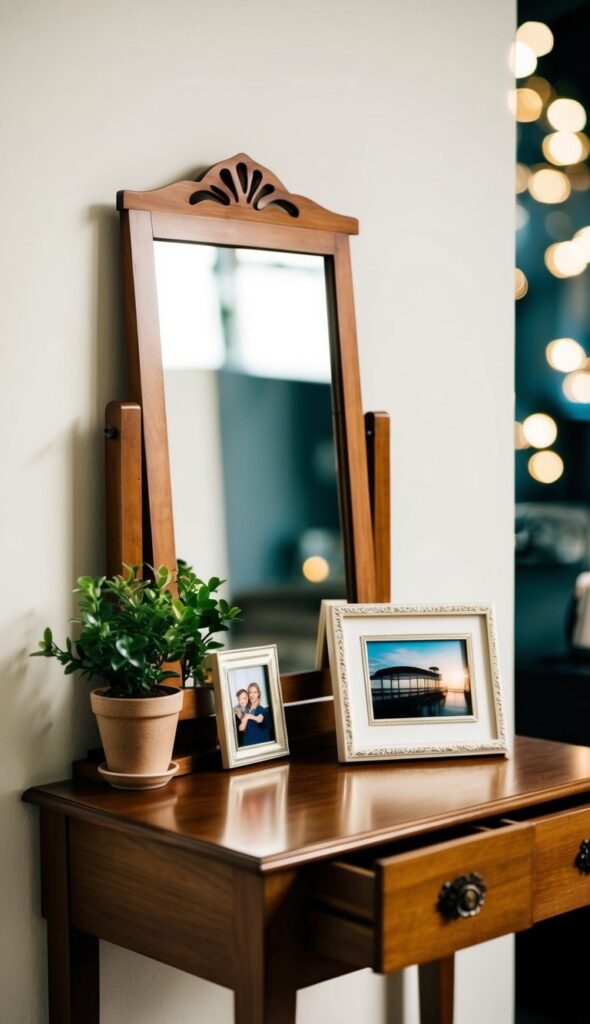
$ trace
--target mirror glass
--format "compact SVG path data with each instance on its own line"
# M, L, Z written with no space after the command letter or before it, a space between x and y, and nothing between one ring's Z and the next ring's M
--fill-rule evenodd
M227 579L220 594L242 608L243 622L231 629L230 647L277 643L281 672L314 668L318 613L322 597L346 598L331 408L330 355L324 260L321 256L252 249L229 248L182 242L155 241L155 254L177 557L189 562L204 580L214 575Z

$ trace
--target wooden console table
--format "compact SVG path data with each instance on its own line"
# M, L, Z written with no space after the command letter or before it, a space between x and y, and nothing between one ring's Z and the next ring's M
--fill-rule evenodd
M338 765L331 750L238 772L204 771L174 780L167 788L137 794L118 791L88 780L67 781L28 790L23 799L41 807L42 898L48 929L50 1021L54 1024L95 1024L99 1021L98 942L100 938L235 990L236 1024L294 1024L297 989L365 966L387 974L414 963L427 965L421 976L437 971L446 1000L422 1003L423 1021L452 1021L452 954L458 949L516 931L590 902L590 855L586 861L583 841L590 838L590 749L519 737L512 759L493 758L397 764ZM457 883L446 899L446 918L438 898L446 882Z

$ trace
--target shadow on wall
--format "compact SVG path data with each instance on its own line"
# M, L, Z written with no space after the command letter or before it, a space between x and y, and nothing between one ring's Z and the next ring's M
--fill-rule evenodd
M60 549L67 553L66 573L59 573L59 580L68 579L73 589L76 577L86 572L100 574L105 564L104 522L104 466L103 407L109 399L125 392L123 325L117 215L110 207L94 207L89 215L95 227L92 271L96 282L93 305L88 311L90 337L94 339L94 358L89 376L84 419L75 420L68 431L39 446L33 461L49 466L54 475L47 477L47 486L70 488L70 496L63 494L63 505L52 508L64 536ZM95 744L97 735L88 700L89 685L61 678L61 667L49 662L29 662L28 653L36 648L45 624L34 606L35 592L34 579L31 583L31 611L26 621L12 621L1 646L3 656L0 667L4 692L11 694L3 713L11 719L7 729L8 748L3 751L11 763L20 763L21 775L17 787L46 780L49 774L64 773L72 756L81 755L89 744ZM68 630L67 617L75 614L76 598L55 592L50 607L67 609L62 621L50 622L62 640ZM38 563L38 572L46 574L52 562L50 557ZM45 511L41 494L36 514L41 521ZM45 595L53 591L45 578L41 589ZM43 470L37 482L43 486ZM19 747L11 752L12 742Z
M40 914L40 878L36 812L21 803L22 792L30 785L69 775L71 760L97 744L97 733L87 698L91 685L64 677L59 664L29 659L29 652L36 649L43 628L50 622L60 640L68 633L67 619L76 607L66 592L83 572L101 573L105 562L104 528L103 409L108 400L125 395L125 358L117 216L111 207L96 207L90 210L93 253L88 263L93 279L93 300L88 309L87 330L81 333L80 357L88 371L77 407L79 416L65 430L47 441L40 423L38 447L27 470L35 480L33 522L50 516L50 527L44 533L55 542L56 550L30 550L39 578L27 582L31 610L25 615L8 620L0 641L3 702L3 792L0 799L1 835L10 837L2 870L9 882L3 900L3 915L13 923L29 920L34 931L33 960L26 928L14 927L2 948L3 979L2 1005L18 1007L23 999L18 986L24 966L35 990L31 1001L39 1020L44 1019L46 1002L44 927ZM10 595L10 581L3 582L6 595ZM65 373L61 386L68 386Z

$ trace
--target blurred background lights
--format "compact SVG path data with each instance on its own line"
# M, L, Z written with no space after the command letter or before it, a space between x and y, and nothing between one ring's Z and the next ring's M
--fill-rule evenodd
M550 366L556 370L567 373L578 369L584 364L586 356L585 352L581 344L573 338L562 338L551 341L546 348L546 357Z
M527 21L519 27L516 35L517 41L524 43L530 48L536 57L540 57L546 55L553 49L554 41L553 34L548 26L541 22L531 21Z
M582 133L576 134L572 132L558 131L545 136L542 143L542 150L546 159L556 165L569 165L579 163L584 157L585 148Z
M540 96L536 91L529 88L523 87L515 90L512 96L511 103L511 109L517 121L524 123L536 121L540 117L543 107L543 102Z
M587 191L590 187L590 171L588 167L585 163L580 163L567 168L566 172L572 188L577 191Z
M583 252L587 262L590 262L590 226L586 226L578 230L574 235L574 239Z
M522 433L525 439L532 447L540 449L546 448L553 444L557 436L557 425L554 419L546 413L535 413L525 418L522 424Z
M523 426L521 422L515 420L514 427L514 445L516 450L523 450L529 448L530 446L523 433Z
M518 40L510 47L509 65L514 77L518 79L526 77L530 75L535 71L537 64L537 59L532 49L527 43Z
M575 135L580 141L582 148L582 153L581 160L585 160L590 154L590 138L583 132L579 132Z
M546 450L537 452L531 456L528 462L528 469L531 476L537 481L544 484L550 484L555 482L562 476L564 469L564 463L560 456L555 452Z
M330 571L330 567L326 559L317 555L306 558L302 566L302 572L304 576L309 582L316 583L320 583L328 578Z
M583 250L580 244L574 241L565 241L552 244L546 249L544 258L547 269L556 277L565 278L577 276L585 270L587 265Z
M539 202L551 204L564 202L569 196L571 192L571 183L563 172L552 168L541 168L531 174L528 185L529 191L533 198Z
M530 169L525 165L521 163L516 163L516 177L515 188L517 195L527 190L529 180L531 173Z
M519 268L515 268L515 299L518 300L522 298L527 294L528 288L528 283L525 273Z
M527 80L526 87L532 89L537 92L544 104L548 102L553 95L553 89L549 82L544 78L537 76L533 76Z
M582 104L575 100L562 98L554 100L549 106L547 110L547 117L552 127L559 131L574 132L578 132L582 131L586 123L586 113Z
M586 369L582 369L568 374L565 378L562 385L565 396L572 402L584 404L590 403L590 370Z

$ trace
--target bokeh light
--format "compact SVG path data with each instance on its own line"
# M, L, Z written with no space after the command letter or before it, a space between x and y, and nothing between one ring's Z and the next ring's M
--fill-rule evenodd
M514 445L516 450L524 450L530 448L530 445L526 439L523 432L523 426L521 422L515 420L514 427Z
M330 571L330 566L326 559L318 555L306 558L302 565L302 572L304 576L309 582L316 583L320 583L328 578Z
M582 148L582 155L581 160L585 160L590 154L590 138L583 132L577 132L576 136L580 141Z
M550 204L565 202L571 193L571 183L563 172L553 168L540 168L531 174L528 185L529 191L533 198L539 202Z
M551 85L545 78L538 76L532 76L526 82L526 87L532 89L538 93L544 105L550 100L554 94L554 91Z
M528 461L528 469L531 476L538 482L545 484L550 484L556 482L562 475L564 471L564 464L562 458L556 453L552 451L540 451L532 455Z
M543 102L537 91L524 87L515 90L511 98L511 110L518 122L525 123L534 122L540 117L543 107Z
M546 357L549 364L553 369L566 373L579 369L584 363L586 358L586 354L584 349L580 343L574 339L565 337L551 341L546 347Z
M515 188L517 195L527 190L528 185L531 174L530 169L525 165L521 163L516 163L516 177Z
M586 226L578 230L574 235L574 239L576 243L581 249L587 262L590 262L590 226Z
M523 298L528 293L528 281L523 271L519 268L515 268L515 299L518 300Z
M552 127L559 131L574 132L578 132L582 131L586 123L586 113L582 104L575 100L561 98L553 101L549 106L547 110L547 117Z
M582 247L577 241L563 241L549 246L545 251L544 259L546 267L556 278L567 278L577 276L585 271L587 264Z
M545 23L533 21L527 21L519 27L516 35L517 41L524 43L530 48L536 57L540 57L546 55L553 49L554 41L553 34L550 29Z
M543 139L542 150L546 159L555 165L569 165L579 163L584 157L583 133L578 134L571 132L558 131L549 134Z
M522 432L524 437L532 447L543 449L548 447L553 444L557 436L557 425L554 419L546 413L535 413L525 418L522 424Z
M580 163L567 168L566 173L573 189L577 191L585 191L590 189L590 170L585 163Z
M535 71L537 64L537 59L532 49L527 43L518 40L510 47L509 62L510 69L513 73L515 78L519 79L531 75Z
M582 369L568 374L565 378L562 385L564 394L571 402L583 404L590 403L590 370L586 369Z

